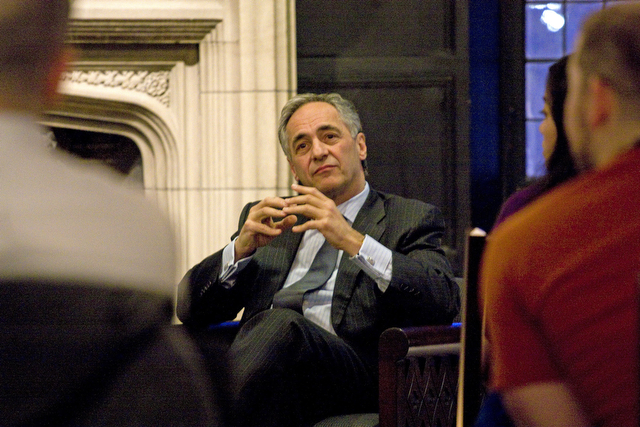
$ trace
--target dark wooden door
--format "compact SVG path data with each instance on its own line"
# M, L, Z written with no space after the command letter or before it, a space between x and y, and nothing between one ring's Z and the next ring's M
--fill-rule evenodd
M443 211L448 227L444 240L456 269L460 274L465 230L470 225L469 186L469 69L467 0L296 0L298 93L336 91L354 102L360 114L368 147L369 183L376 189L432 203Z

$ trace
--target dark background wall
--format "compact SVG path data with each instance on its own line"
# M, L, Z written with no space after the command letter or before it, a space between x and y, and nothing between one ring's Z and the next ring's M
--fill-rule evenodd
M298 92L323 92L336 91L354 102L360 113L369 150L369 182L376 189L423 200L440 207L449 225L444 241L451 253L452 259L456 259L464 228L469 224L469 176L468 133L469 126L468 87L467 11L465 2L410 0L388 1L366 0L342 0L336 3L317 0L302 0L297 2Z
M523 141L514 128L518 127L522 78L518 76L518 67L506 66L503 59L517 60L518 54L510 42L518 43L518 37L511 36L509 43L501 43L506 17L510 32L523 31L519 16L512 14L523 7L521 1L500 2L496 0L344 0L332 2L321 0L298 0L296 6L298 70L298 93L337 91L355 103L361 116L369 150L369 182L376 189L426 201L441 208L449 228L443 240L459 273L464 245L464 233L471 225L490 230L503 198L523 176ZM509 137L503 139L504 130L509 130Z

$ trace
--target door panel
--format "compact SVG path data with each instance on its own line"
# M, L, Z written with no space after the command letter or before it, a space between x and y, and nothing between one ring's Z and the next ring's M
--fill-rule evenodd
M461 272L460 256L464 246L464 232L470 221L469 190L469 75L467 2L444 0L342 0L336 3L317 0L298 0L296 6L298 70L298 92L338 92L355 104L360 114L368 144L369 183L378 190L422 200L437 206L443 211L448 227L444 240L457 273Z

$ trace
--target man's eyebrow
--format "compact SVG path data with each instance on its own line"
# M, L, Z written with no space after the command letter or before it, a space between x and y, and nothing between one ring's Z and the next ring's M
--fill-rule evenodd
M339 128L335 126L330 124L326 124L321 126L316 130L320 132L331 131L340 132ZM294 136L291 142L294 144L298 141L307 137L309 135L306 133L301 133Z
M303 139L307 137L307 134L305 133L299 133L293 137L292 142L291 140L292 145L295 145L296 142Z

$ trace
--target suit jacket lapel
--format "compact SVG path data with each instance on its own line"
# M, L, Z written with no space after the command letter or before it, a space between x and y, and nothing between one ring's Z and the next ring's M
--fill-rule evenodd
M355 288L358 283L357 278L358 274L364 274L356 264L348 260L348 255L344 254L339 266L332 303L332 322L334 329L341 323L347 306L353 294ZM385 230L385 224L383 221L386 215L383 202L376 191L371 189L369 194L365 202L356 217L352 227L362 234L367 234L378 242Z
M370 190L370 193L354 221L353 228L363 234L367 234L378 241L386 228L381 222L386 215L383 201L374 190Z

